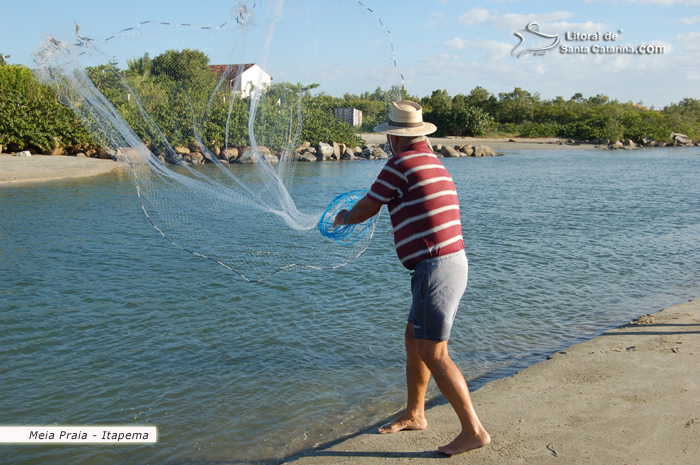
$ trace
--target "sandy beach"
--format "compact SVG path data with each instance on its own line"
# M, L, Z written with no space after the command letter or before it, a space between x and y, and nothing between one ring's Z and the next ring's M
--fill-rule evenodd
M30 157L19 157L8 154L0 154L0 184L30 182L41 182L98 175L115 170L124 169L125 165L110 160L65 156L34 155ZM486 145L497 151L502 150L564 150L591 149L594 145L560 145L561 139L500 139L454 138L447 138L430 138L431 144L456 145ZM382 134L361 134L367 143L383 144L387 138Z
M551 138L532 139L524 138L473 138L447 137L441 138L428 136L431 144L436 145L438 144L451 146L460 145L486 145L496 151L505 150L581 150L592 149L596 146L593 144L569 145L565 143L567 139ZM386 142L386 135L377 133L359 134L367 143L382 144Z
M83 157L34 155L30 157L20 157L7 154L0 154L0 184L35 182L41 182L92 176L126 168L125 164L108 160Z
M510 377L489 383L471 394L478 414L494 440L490 446L450 458L450 463L489 464L696 464L700 462L700 298L640 318L622 327L610 330L598 337L554 354L547 360L527 368ZM440 405L427 411L428 429L387 435L377 434L374 429L331 446L312 451L292 463L300 465L331 464L427 464L446 457L435 451L436 447L448 443L459 431L459 424L449 405Z
M30 157L19 157L8 154L0 154L0 184L31 182L41 182L98 175L115 170L124 169L125 165L110 160L65 156L34 155ZM498 139L454 138L430 138L432 144L455 145L487 145L495 150L560 150L591 149L593 145L559 145L560 139ZM373 143L380 144L386 142L386 137L382 134L361 134L367 143Z

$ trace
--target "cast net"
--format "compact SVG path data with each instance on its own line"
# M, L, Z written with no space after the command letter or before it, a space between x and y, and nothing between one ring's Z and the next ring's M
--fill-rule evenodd
M347 149L362 144L350 127L333 116L340 96L368 94L367 89L376 89L364 115L365 123L385 121L390 101L399 100L402 78L396 67L390 33L370 8L355 0L271 0L236 3L229 11L211 11L212 18L229 18L204 24L145 21L104 38L89 37L78 29L70 41L49 36L34 54L39 76L55 88L61 101L75 110L98 145L129 166L142 207L150 222L164 237L180 248L223 265L248 280L262 280L278 272L300 267L324 269L339 267L357 258L370 242L375 222L365 225L367 230L358 240L340 242L321 235L317 226L327 204L344 189L307 164L301 167L299 146L304 142L336 144L331 159L351 157ZM368 162L368 170L376 174L382 165Z

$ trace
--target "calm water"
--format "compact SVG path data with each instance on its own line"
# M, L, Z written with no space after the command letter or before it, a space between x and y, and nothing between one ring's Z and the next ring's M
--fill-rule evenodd
M156 445L29 446L0 445L0 455L6 463L166 463L253 462L281 458L376 423L402 408L404 392L402 333L409 304L409 276L395 257L385 213L366 253L346 267L330 272L304 271L281 273L260 284L251 284L209 261L192 256L170 245L145 219L128 176L109 175L81 180L0 188L0 425L157 425L160 439ZM450 348L472 388L543 359L546 355L641 315L698 296L700 289L700 149L661 149L625 152L580 151L510 152L499 158L445 160L460 193L465 241L470 262L469 286L461 304ZM298 167L314 186L329 185L328 200L338 192L367 186L382 164L356 162Z

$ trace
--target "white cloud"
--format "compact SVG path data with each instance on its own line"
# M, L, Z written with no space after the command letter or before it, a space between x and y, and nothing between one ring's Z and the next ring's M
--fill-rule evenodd
M700 5L700 0L619 0L626 3L634 3L664 6L668 7L677 4L681 4L689 6L695 6ZM603 2L607 0L594 0L597 1Z
M459 17L459 21L467 25L470 25L486 21L490 18L490 14L487 9L475 8L465 13Z
M509 56L513 46L512 44L491 40L481 39L477 39L472 41L469 41L464 45L468 48L486 51L489 57L493 59L500 59Z
M444 15L441 13L431 13L430 16L431 18L429 22L422 25L423 28L433 28L440 20L440 22L444 21Z
M460 38L455 37L455 38L449 40L443 43L444 46L450 49L454 49L459 50L463 49L467 43L468 42Z
M493 16L489 18L489 23L507 30L517 30L522 29L528 24L532 22L536 22L542 26L544 24L562 20L568 19L574 16L574 12L567 12L561 11L561 12L521 15L523 14L509 14Z
M568 32L591 33L600 32L604 34L609 31L609 26L603 23L595 23L591 21L583 23L555 22L540 24L543 28L546 27L546 32L562 33Z
M684 46L684 50L689 51L695 52L700 51L700 32L693 32L685 34L679 34L675 37L682 42Z
M685 24L690 25L700 21L700 15L699 15L688 18L684 18L680 20L680 22Z

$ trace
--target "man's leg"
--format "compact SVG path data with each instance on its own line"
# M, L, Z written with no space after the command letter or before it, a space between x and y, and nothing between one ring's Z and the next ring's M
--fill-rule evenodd
M421 430L427 428L427 422L425 418L425 397L429 379L430 379L430 371L418 354L416 343L414 338L413 323L408 322L405 333L405 341L407 357L406 369L407 387L407 408L401 417L392 423L382 426L378 431L382 434L393 433L399 431L408 429L413 430Z
M473 407L466 382L461 372L449 356L447 341L437 342L428 340L416 339L416 346L419 357L424 361L428 369L432 374L440 391L454 409L461 423L462 432L450 443L437 449L441 452L448 455L454 455L485 446L491 442L490 436L479 420Z

